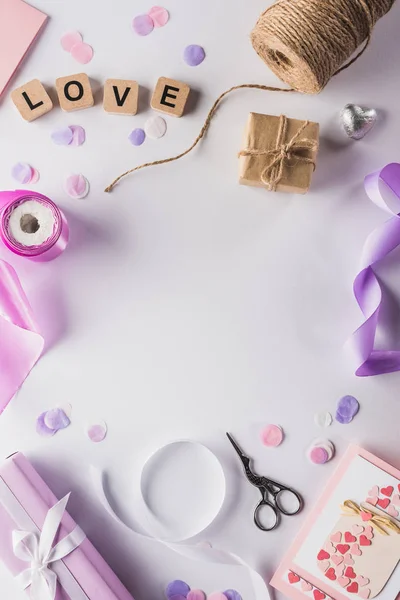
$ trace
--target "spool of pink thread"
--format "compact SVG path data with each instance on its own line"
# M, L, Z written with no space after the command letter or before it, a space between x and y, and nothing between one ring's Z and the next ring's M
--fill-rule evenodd
M52 260L60 255L67 247L69 236L69 229L67 221L64 215L54 202L44 195L27 190L17 190L0 192L0 238L8 249L16 254L39 262Z

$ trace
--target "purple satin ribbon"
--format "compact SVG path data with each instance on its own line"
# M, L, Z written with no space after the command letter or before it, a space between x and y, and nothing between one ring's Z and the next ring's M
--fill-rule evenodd
M5 261L0 260L0 414L1 414L20 387L40 357L44 347L44 340L40 332L31 307L16 273L13 267ZM18 255L37 261L48 261L60 255L67 246L69 234L68 225L64 216L57 206L47 197L37 193L23 190L13 192L0 192L0 239L9 250ZM17 242L13 237L8 226L10 216L14 208L26 201L33 199L45 205L53 212L54 224L52 234L42 245L26 247Z
M376 205L392 215L392 218L374 230L368 237L364 245L361 260L360 271L355 279L353 288L355 297L364 316L364 321L347 342L347 347L351 352L356 370L355 374L360 377L364 377L400 371L400 350L375 350L374 346L376 333L382 301L382 289L373 268L392 251L400 245L400 163L391 163L379 171L368 175L365 179L365 188L369 197ZM381 185L386 185L397 197L386 200L382 194Z

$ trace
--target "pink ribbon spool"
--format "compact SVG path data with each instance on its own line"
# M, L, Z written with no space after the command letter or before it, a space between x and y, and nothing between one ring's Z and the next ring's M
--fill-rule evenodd
M40 262L52 260L60 255L65 249L68 243L69 235L69 229L67 221L64 215L54 202L47 197L41 194L27 190L17 190L0 192L0 238L8 249L19 256L26 257L32 260ZM10 228L10 219L13 212L19 207L29 201L35 201L44 206L50 210L54 221L52 231L49 237L42 243L38 245L26 245L16 240Z

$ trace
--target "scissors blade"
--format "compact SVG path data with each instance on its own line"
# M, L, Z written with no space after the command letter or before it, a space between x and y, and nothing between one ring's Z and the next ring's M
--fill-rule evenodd
M230 434L227 431L226 434L229 440L234 448L241 459L246 458L248 458L243 452L241 449Z

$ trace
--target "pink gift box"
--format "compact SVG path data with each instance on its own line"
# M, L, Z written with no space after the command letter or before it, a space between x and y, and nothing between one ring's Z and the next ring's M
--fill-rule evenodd
M0 559L9 570L14 577L26 570L29 565L15 556L13 549L12 531L24 529L18 521L26 512L37 527L41 531L49 509L55 505L58 500L27 459L21 452L10 456L0 468ZM75 581L74 585L79 589L76 598L86 598L90 600L133 600L132 596L123 585L89 540L85 538L81 545L61 560ZM63 539L76 528L76 524L70 515L65 511L59 528L55 543ZM76 600L61 588L60 581L57 586L56 600Z

